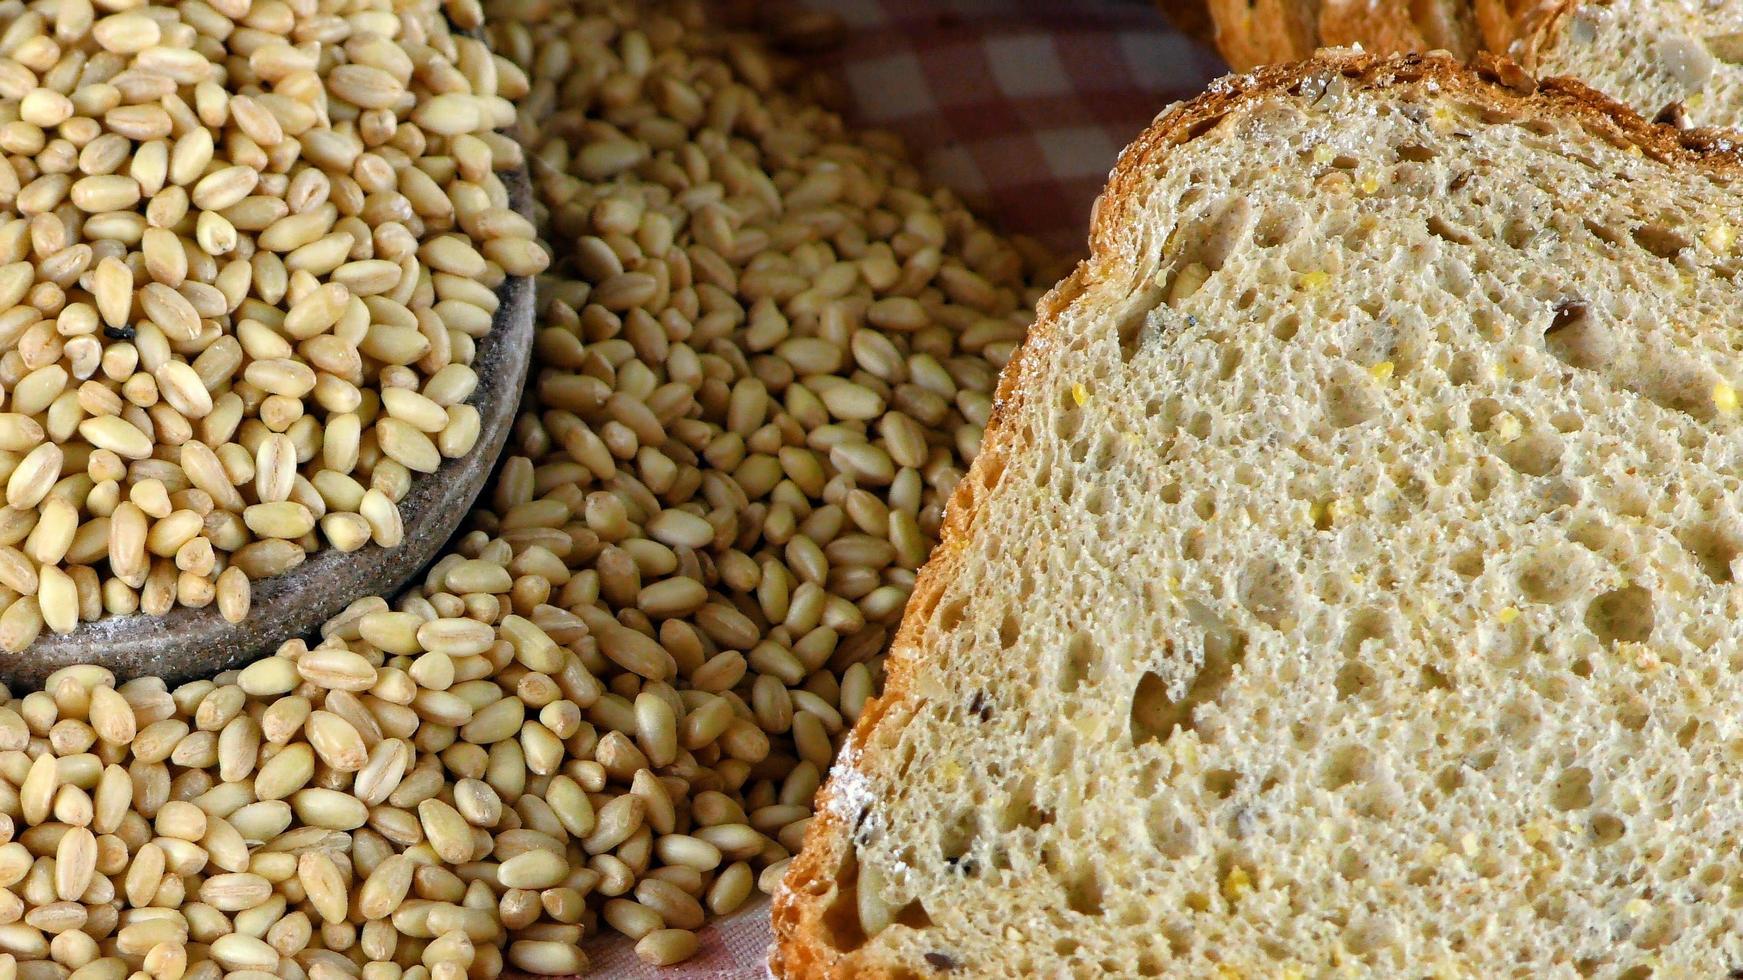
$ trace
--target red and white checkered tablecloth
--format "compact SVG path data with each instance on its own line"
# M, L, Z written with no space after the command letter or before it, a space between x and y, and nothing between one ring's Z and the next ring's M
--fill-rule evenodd
M1083 250L1090 207L1118 153L1168 103L1194 96L1226 68L1212 51L1175 31L1148 0L819 0L810 5L838 12L848 26L845 44L828 57L851 97L851 114L859 123L900 132L932 179L957 191L1006 231L1033 235L1067 255Z
M1090 208L1120 150L1169 103L1193 96L1226 70L1213 52L1175 30L1148 0L806 0L805 7L836 12L847 27L845 41L814 57L835 76L848 98L848 116L859 125L900 133L928 177L958 193L1004 232L1033 236L1068 257L1084 251ZM623 937L602 937L587 948L594 976L643 980L750 980L767 976L766 953L770 940L766 900L703 928L699 955L679 967L655 968L643 965Z

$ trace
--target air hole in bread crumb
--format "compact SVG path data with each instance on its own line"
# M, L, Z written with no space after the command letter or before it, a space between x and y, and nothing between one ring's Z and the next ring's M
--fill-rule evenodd
M1361 653L1364 646L1371 641L1386 642L1393 635L1393 622L1391 614L1381 608L1369 607L1355 611L1345 631L1341 645L1342 652L1347 656L1355 656Z
M1660 225L1648 224L1636 228L1631 234L1636 244L1659 258L1667 260L1674 259L1679 252L1691 245L1691 240L1685 235L1673 229Z
M1237 245L1245 237L1252 222L1253 205L1244 197L1235 197L1206 207L1196 219L1176 229L1168 244L1176 246L1175 261L1182 266L1197 263L1213 274L1223 267Z
M1336 790L1348 785L1368 779L1372 772L1373 758L1371 750L1364 746L1351 744L1338 747L1331 752L1321 770L1320 781L1322 787L1329 790Z
M1286 342L1293 339L1299 331L1301 324L1300 316L1293 313L1287 313L1278 319L1271 328L1272 335L1278 340Z
M1502 240L1508 246L1516 250L1523 250L1529 247L1542 229L1535 219L1509 219L1502 230Z
M1241 572L1237 585L1240 602L1252 616L1269 626L1279 628L1296 618L1301 587L1298 574L1291 568L1275 558L1256 558L1249 561Z
M1219 375L1222 380L1230 380L1234 378L1243 360L1243 352L1239 347L1227 346L1221 352L1219 358Z
M1346 365L1324 388L1324 409L1328 419L1336 428L1347 428L1367 422L1377 417L1381 410L1380 396L1372 379L1364 372L1357 373L1355 369Z
M1435 778L1435 784L1438 791L1444 795L1451 795L1464 785L1465 777L1463 770L1458 765L1450 765L1442 768Z
M965 874L973 874L971 863L963 861L972 848L978 832L978 818L974 810L960 810L952 817L939 822L939 849L942 860Z
M1454 686L1448 676L1435 666L1431 665L1424 665L1420 668L1418 688L1425 691L1432 690L1449 690Z
M937 618L937 630L944 635L954 631L963 619L967 604L966 600L958 598L948 603L939 610Z
M1711 369L1670 354L1642 354L1634 368L1635 375L1627 386L1665 409L1684 413L1696 419L1707 420L1716 416L1715 389L1720 379ZM1695 432L1697 446L1704 440L1701 433Z
M1585 553L1568 545L1548 545L1538 549L1527 558L1518 577L1519 585L1526 598L1535 603L1554 604L1568 600L1583 589L1589 570Z
M1623 820L1611 813L1597 813L1591 820L1591 831L1594 841L1601 846L1607 846L1619 840L1626 832L1626 824Z
M1057 689L1062 693L1069 694L1075 692L1086 679L1093 683L1093 674L1097 673L1100 659L1099 652L1090 637L1086 633L1078 632L1073 635L1061 653L1057 678Z
M1426 227L1429 233L1443 240L1463 246L1471 246L1476 239L1467 231L1454 225L1438 215L1431 215L1426 220Z
M1304 219L1299 207L1278 205L1261 215L1254 228L1253 237L1254 244L1261 248L1275 247L1291 241L1300 235L1303 229Z
M1506 463L1521 474L1534 477L1544 476L1553 471L1559 464L1564 448L1562 439L1551 431L1535 431L1503 444L1499 449L1499 454Z
M1578 369L1600 369L1615 357L1617 346L1612 330L1581 300L1568 298L1554 307L1551 321L1543 336L1546 349L1560 361Z
M1151 801L1146 810L1146 827L1152 843L1161 853L1172 858L1185 857L1195 850L1198 833L1195 822L1185 814L1179 804L1173 800L1164 798Z
M1205 772L1203 779L1205 789L1218 799L1225 799L1233 793L1240 781L1240 773L1226 769L1213 769Z
M1094 866L1088 866L1078 870L1066 886L1067 907L1078 914L1098 917L1103 914L1103 885Z
M905 905L897 914L895 918L895 923L913 929L923 929L931 927L933 923L928 913L919 899L914 899Z
M1214 423L1211 413L1204 411L1198 411L1193 414L1186 427L1189 434L1200 440L1207 440L1212 434Z
M1679 535L1679 539L1707 576L1716 584L1729 584L1735 580L1734 563L1743 552L1743 532L1731 521L1713 521L1686 528Z
M1592 773L1586 767L1574 767L1564 770L1550 786L1550 801L1552 806L1564 811L1584 809L1590 806L1594 799L1591 787Z
M1130 709L1130 737L1134 745L1169 738L1177 725L1190 721L1190 713L1179 711L1167 695L1166 684L1155 671L1145 671L1133 692Z
M1118 340L1125 360L1129 360L1139 345L1140 339L1153 319L1152 315L1161 304L1167 294L1159 285L1152 283L1146 287L1135 291L1118 314L1115 324Z
M825 940L833 949L850 952L863 946L867 939L859 913L857 885L859 867L854 848L845 848L841 863L834 877L837 887L835 896L825 905L821 920Z
M1588 607L1585 617L1585 624L1605 645L1620 642L1645 642L1650 638L1654 625L1655 614L1652 593L1640 586L1628 586L1607 592L1595 598Z
M1335 683L1338 699L1345 700L1368 693L1377 681L1377 675L1373 668L1359 661L1351 661L1345 663L1339 670Z
M1433 149L1425 145L1414 143L1405 143L1398 146L1396 152L1400 159L1415 162L1424 162L1435 159L1437 154Z
M1484 552L1480 547L1474 547L1458 553L1450 558L1450 566L1454 572L1467 579L1474 579L1483 573L1486 560Z
M1052 823L1054 818L1052 811L1036 805L1034 800L1035 786L1033 777L1026 777L1014 787L999 814L998 824L1000 831L1006 833L1019 828L1035 830Z
M1469 425L1473 432L1486 433L1494 426L1496 420L1504 411L1500 403L1493 399L1484 397L1471 402L1468 408Z

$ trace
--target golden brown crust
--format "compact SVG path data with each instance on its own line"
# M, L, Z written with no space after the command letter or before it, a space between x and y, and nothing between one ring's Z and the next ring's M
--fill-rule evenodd
M1733 173L1743 172L1743 152L1717 131L1681 130L1646 122L1628 108L1573 80L1534 81L1511 61L1484 54L1469 68L1446 56L1407 55L1394 57L1326 52L1311 60L1224 78L1199 97L1168 110L1123 151L1093 214L1090 258L1041 299L1031 335L1003 371L981 451L951 499L938 546L920 574L888 659L885 694L867 706L844 747L841 765L859 766L860 751L893 708L911 696L910 683L930 615L947 583L955 579L977 520L981 494L996 485L1006 459L1021 451L1019 417L1031 392L1029 354L1056 330L1062 314L1093 286L1135 265L1131 233L1144 206L1144 189L1175 148L1209 131L1223 118L1256 99L1298 91L1308 81L1341 74L1355 91L1428 86L1506 114L1557 115L1577 120L1607 140L1637 147L1650 158ZM776 976L812 980L895 976L899 970L829 946L825 913L836 892L835 875L851 852L850 834L832 801L838 789L838 771L820 793L802 852L795 858L772 906L775 943L770 965Z

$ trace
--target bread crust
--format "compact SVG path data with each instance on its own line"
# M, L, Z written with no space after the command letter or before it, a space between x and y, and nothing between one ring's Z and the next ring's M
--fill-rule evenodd
M1671 164L1703 167L1719 174L1743 174L1743 150L1716 130L1685 130L1649 123L1627 107L1572 79L1533 80L1515 62L1482 54L1470 68L1445 55L1384 56L1327 51L1310 60L1222 78L1196 99L1171 107L1123 151L1094 210L1089 241L1091 256L1039 301L1035 326L1002 373L981 451L952 496L941 531L941 542L921 571L887 662L885 692L866 706L818 798L801 853L795 857L773 903L774 946L769 967L777 977L825 980L911 976L903 965L877 961L862 949L844 954L830 945L826 912L841 885L834 878L852 852L851 833L836 802L846 773L865 771L863 747L896 706L919 696L911 689L916 660L925 656L926 623L945 586L958 576L984 492L995 486L1007 459L1024 450L1020 439L1024 402L1035 393L1029 352L1050 344L1064 311L1091 289L1125 289L1137 265L1135 228L1147 185L1175 149L1208 132L1218 121L1257 99L1296 91L1308 80L1341 74L1354 91L1431 87L1502 112L1560 116L1578 121L1605 138Z

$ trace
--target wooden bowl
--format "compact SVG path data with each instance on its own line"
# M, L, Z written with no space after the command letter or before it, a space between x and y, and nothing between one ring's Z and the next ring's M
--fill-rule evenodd
M38 686L54 671L71 664L96 663L111 669L120 679L152 674L172 683L212 674L272 653L285 640L313 635L323 623L360 597L397 594L443 552L492 473L510 432L526 382L533 335L534 283L529 277L510 277L497 291L500 302L490 333L478 341L474 365L479 383L470 401L480 410L481 432L474 449L464 457L444 461L436 472L417 476L400 506L405 532L402 544L392 549L370 544L350 554L324 548L284 575L253 582L251 608L242 623L224 621L215 604L199 609L179 607L160 617L143 614L103 618L62 635L44 632L30 648L18 655L0 655L0 675L8 684ZM530 214L530 188L524 170L503 176L517 209Z

